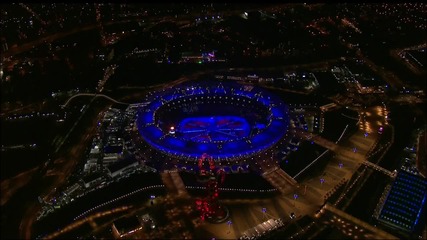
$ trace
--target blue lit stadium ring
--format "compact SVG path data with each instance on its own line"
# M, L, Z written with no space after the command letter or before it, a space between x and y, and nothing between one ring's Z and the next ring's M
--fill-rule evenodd
M246 85L234 82L200 82L196 83L185 84L153 93L148 98L149 105L139 108L136 122L140 135L151 146L167 155L183 159L198 159L203 153L207 153L216 160L230 160L249 157L262 152L270 148L283 138L287 131L289 126L288 107L281 99L265 90L251 85ZM182 113L185 117L174 122L167 124L163 123ZM261 116L252 117L257 111L262 112ZM245 112L245 117L237 112ZM264 121L264 125L255 120Z

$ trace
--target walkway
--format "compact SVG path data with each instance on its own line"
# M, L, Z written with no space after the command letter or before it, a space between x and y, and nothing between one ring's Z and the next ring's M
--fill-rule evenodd
M340 229L343 234L348 236L349 238L358 239L400 239L386 232L348 214L326 203L325 205L318 214L314 216L321 221L321 224L332 225L337 228Z
M187 191L181 177L180 176L178 172L179 171L165 171L160 174L163 182L169 194L173 196L177 196L185 198L189 198L190 196Z
M277 189L283 194L285 194L292 190L297 186L297 182L290 176L280 168L276 167L272 169L263 173L262 175L271 185Z
M391 176L389 177L395 178L397 174L397 172L392 172L377 165L368 161L365 161L361 163L363 164L374 169L375 170L379 171L385 174Z

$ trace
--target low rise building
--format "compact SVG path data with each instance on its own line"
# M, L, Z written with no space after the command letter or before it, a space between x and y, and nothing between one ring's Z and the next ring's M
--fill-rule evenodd
M103 181L104 179L105 178L103 173L99 172L95 172L95 173L88 175L82 178L85 188L89 188Z
M139 165L139 164L138 160L132 157L132 158L123 159L109 165L107 168L109 176L113 178L120 175L127 170L135 167Z

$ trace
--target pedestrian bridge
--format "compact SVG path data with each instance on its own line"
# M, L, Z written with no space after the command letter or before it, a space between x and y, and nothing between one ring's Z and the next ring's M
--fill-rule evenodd
M379 166L371 162L367 161L363 161L362 164L366 166L371 167L373 169L383 173L393 178L395 178L397 174L397 171L393 171L393 172Z
M86 96L101 97L108 99L115 103L129 105L129 103L126 103L118 101L108 96L103 94L91 93L81 93L74 95L68 99L62 107L63 108L67 107L67 106L74 98L82 96Z

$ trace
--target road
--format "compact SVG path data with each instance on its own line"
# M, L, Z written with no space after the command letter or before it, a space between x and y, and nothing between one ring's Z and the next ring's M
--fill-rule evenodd
M120 212L122 212L126 211L132 207L130 206L123 206L117 208L101 212L96 213L83 219L76 221L69 225L64 228L63 228L56 232L50 234L44 237L44 239L52 239L56 238L61 235L74 229L77 228L87 222L91 223L91 225L94 224L94 220L98 218L100 218Z
M179 171L165 171L161 173L160 174L163 182L170 195L177 197L189 198L190 196L178 172Z
M21 188L26 185L30 182L32 176L37 172L38 168L39 167L35 167L35 168L29 170L21 173L16 176L9 179L2 180L1 185L1 206L3 207L9 200L12 196L14 194Z
M41 111L45 106L46 101L42 101L44 102L34 102L26 105L20 104L14 104L14 105L6 103L1 103L1 110L0 117L6 117L7 115L14 114L18 114L34 112Z
M127 105L130 103L126 103L119 101L118 101L108 96L103 94L93 93L78 93L78 94L71 96L66 102L63 106L65 108L74 98L82 96L90 96L94 97L91 99L95 99L97 97L102 97L107 99L115 103L119 104L123 104Z

